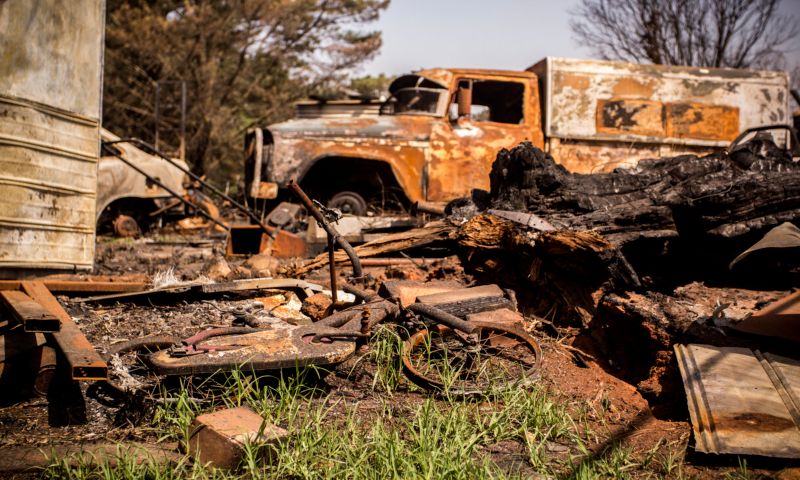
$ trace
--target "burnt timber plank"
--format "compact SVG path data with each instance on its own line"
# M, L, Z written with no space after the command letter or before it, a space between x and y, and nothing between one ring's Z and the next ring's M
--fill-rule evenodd
M76 380L102 380L107 379L108 373L107 365L58 301L42 282L33 282L23 281L22 286L23 291L42 306L48 310L61 321L61 331L51 333L53 338L64 356L69 366L71 379Z
M503 290L496 285L492 284L418 296L416 300L420 303L434 306L442 311L461 318L466 318L467 315L504 308L515 309L513 302L505 297Z

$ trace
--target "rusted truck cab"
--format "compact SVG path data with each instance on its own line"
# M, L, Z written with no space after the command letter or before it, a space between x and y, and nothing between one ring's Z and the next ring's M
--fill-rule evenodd
M377 112L370 108L353 109L350 117L343 114L344 105L338 105L335 114L294 120L247 132L246 192L255 199L276 198L280 185L295 177L312 196L350 213L363 214L368 202L377 208L420 201L441 202L468 195L473 188L488 189L490 167L499 150L528 140L551 154L556 161L574 173L607 172L619 167L633 167L640 159L685 154L703 154L726 148L740 132L767 124L791 124L788 76L783 72L650 65L547 57L523 72L465 69L431 69L400 77L390 86L390 97ZM775 134L777 143L783 147L788 141L785 132Z
M433 69L399 77L390 86L390 97L381 107L379 113L347 118L316 118L294 119L262 129L251 129L246 135L245 148L247 153L246 174L247 194L256 199L277 198L280 189L289 179L296 178L310 194L348 213L363 214L369 204L386 209L419 201L444 202L468 194L474 188L488 188L489 172L498 150L528 140L540 147L544 146L537 79L534 73L486 70Z

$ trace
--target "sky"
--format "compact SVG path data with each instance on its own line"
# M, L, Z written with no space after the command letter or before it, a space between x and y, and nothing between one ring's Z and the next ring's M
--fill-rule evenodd
M374 27L383 32L383 46L379 55L360 70L364 74L400 74L423 68L440 67L488 68L519 70L526 68L546 56L592 58L592 52L574 41L568 24L571 12L577 8L579 0L393 0ZM793 14L800 20L800 0L783 0L780 8L783 14ZM800 65L800 38L789 54L791 63Z

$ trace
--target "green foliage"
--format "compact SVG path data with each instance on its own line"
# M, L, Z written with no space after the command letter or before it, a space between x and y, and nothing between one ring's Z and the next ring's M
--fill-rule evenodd
M386 75L382 73L376 76L370 75L354 78L350 82L350 88L363 97L370 98L379 98L388 96L388 90L389 86L396 77Z
M243 132L250 127L284 119L291 115L292 103L318 86L342 78L377 52L381 44L380 33L363 29L364 25L374 22L389 0L240 0L207 2L196 0L146 0L132 1L110 0L107 5L104 99L104 126L123 136L134 136L153 141L155 128L154 113L156 82L160 82L160 147L170 153L178 150L180 111L180 81L185 81L187 88L186 148L188 161L198 173L213 172L217 175L232 177L242 171L240 148Z

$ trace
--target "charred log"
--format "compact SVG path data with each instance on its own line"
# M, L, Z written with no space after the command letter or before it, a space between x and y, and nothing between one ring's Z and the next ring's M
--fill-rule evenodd
M622 249L639 273L646 277L659 276L663 266L659 260L667 259L675 277L684 266L684 276L666 284L672 286L693 278L706 278L698 269L727 274L727 264L768 230L786 221L793 221L800 216L800 166L793 162L790 154L768 140L757 138L731 153L718 153L702 157L689 155L641 161L635 169L619 169L611 173L593 174L572 174L556 163L551 156L529 143L499 153L490 175L491 190L488 202L493 208L534 212L560 228L577 231L594 230Z
M558 231L554 232L530 232L509 221L490 215L478 215L461 226L456 233L461 259L468 270L485 282L496 283L515 290L522 312L554 319L570 325L587 325L595 314L597 302L605 292L639 287L639 279L618 249L595 232Z

